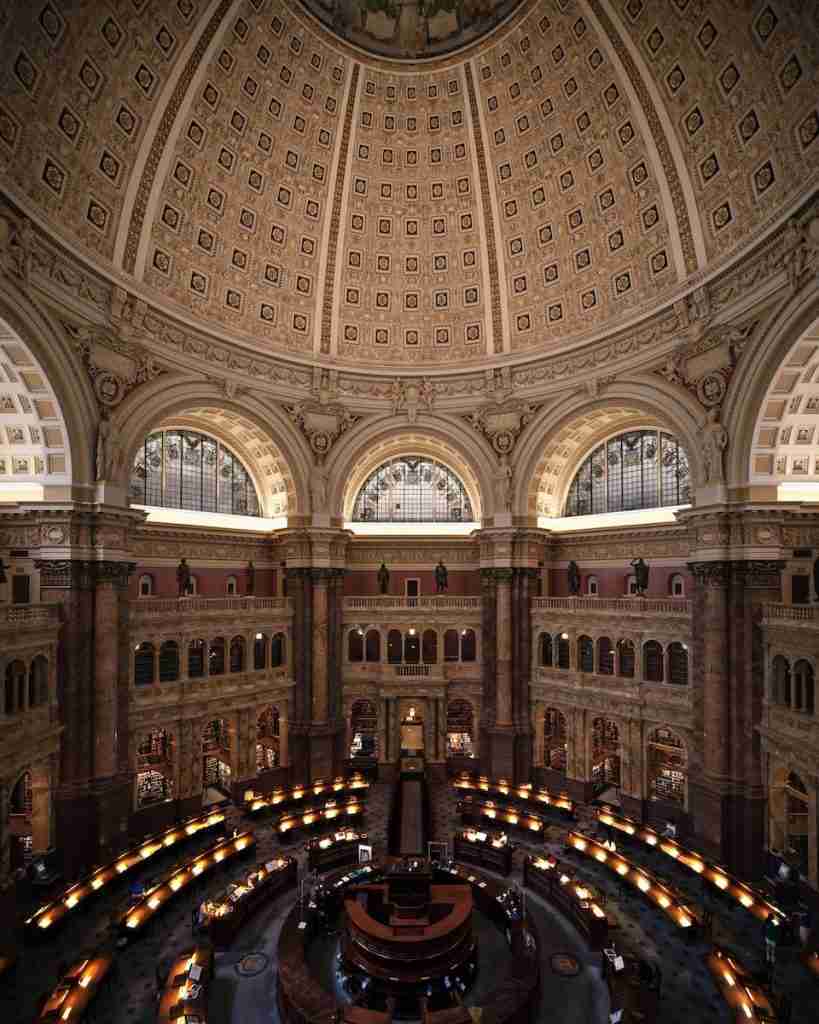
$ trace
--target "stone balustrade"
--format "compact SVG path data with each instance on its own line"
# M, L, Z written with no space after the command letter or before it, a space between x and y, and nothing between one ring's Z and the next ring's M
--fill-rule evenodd
M819 612L816 605L787 605L780 603L772 603L763 605L763 624L768 625L799 626L816 627L819 623Z
M36 628L57 628L60 623L60 606L52 604L13 604L0 607L0 629L9 628L14 630Z
M647 598L636 596L614 598L581 596L583 597L541 597L532 599L532 612L556 612L562 616L568 613L630 615L637 616L662 615L686 618L691 616L691 600L681 598Z
M292 614L292 603L288 597L237 597L224 596L220 597L141 598L131 601L131 620L144 620L162 617L220 616L224 617L224 613L256 613L259 617L270 619L271 613L281 616L288 616Z
M417 597L408 597L400 595L378 595L380 596L344 597L343 606L345 612L362 611L384 611L391 610L404 611L420 609L431 611L481 611L482 601L480 596L429 595Z

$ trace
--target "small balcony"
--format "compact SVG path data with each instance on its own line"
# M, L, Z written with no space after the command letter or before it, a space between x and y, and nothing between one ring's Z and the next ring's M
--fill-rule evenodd
M0 631L7 629L15 630L26 629L58 628L60 624L60 606L55 604L12 604L0 606Z
M779 626L816 629L819 624L819 605L787 605L780 603L770 603L763 606L762 624L770 626Z

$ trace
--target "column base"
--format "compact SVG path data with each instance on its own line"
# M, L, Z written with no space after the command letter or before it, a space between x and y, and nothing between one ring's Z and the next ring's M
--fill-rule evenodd
M342 772L343 763L338 756L342 748L337 735L345 730L342 722L322 723L296 723L291 721L289 733L289 752L291 763L290 783L307 783L318 778L329 779Z
M132 781L126 776L116 776L108 779L92 780L87 784L61 787L55 796L56 844L61 855L63 872L67 880L76 877L94 864L111 859L127 844L131 805Z
M765 863L765 825L766 803L764 794L757 792L744 792L740 789L706 779L690 779L689 784L689 806L697 841L706 855L718 860L741 879L752 881L763 877Z
M516 736L512 727L490 727L486 732L487 744L489 769L487 773L491 779L503 778L509 780L514 780L515 768L515 754Z

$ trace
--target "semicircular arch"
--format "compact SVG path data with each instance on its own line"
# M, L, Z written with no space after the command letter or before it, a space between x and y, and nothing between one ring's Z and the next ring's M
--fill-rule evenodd
M693 398L666 384L658 377L650 379L636 378L609 386L604 396L594 399L575 392L546 409L528 425L519 442L515 463L515 510L532 517L540 515L554 517L562 515L567 493L575 473L587 455L608 436L637 427L654 427L667 431L678 439L688 456L694 483L704 479L697 434L704 413Z
M464 485L477 521L493 513L491 481L486 470L495 457L490 449L472 436L460 425L440 417L421 416L415 424L397 421L394 417L364 424L358 429L349 432L335 450L328 466L330 508L347 521L351 518L354 501L364 483L371 473L390 458L410 454L432 457L454 472Z
M114 474L116 480L126 488L135 453L146 436L158 430L174 427L186 427L206 433L223 442L243 461L256 487L263 517L301 515L308 507L306 496L311 463L303 439L296 435L291 424L282 414L252 396L243 395L241 400L227 398L222 390L215 385L174 375L151 383L127 399L116 411L112 423L118 443Z

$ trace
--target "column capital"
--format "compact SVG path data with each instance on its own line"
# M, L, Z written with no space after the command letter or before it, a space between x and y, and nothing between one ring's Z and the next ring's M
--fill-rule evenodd
M785 561L752 559L747 560L732 559L728 560L687 562L688 569L700 584L714 588L726 588L730 583L741 584L750 589L765 589L778 588L780 584L780 575L786 564Z
M41 572L41 589L93 590L98 585L109 584L119 589L127 588L129 576L136 570L136 563L123 561L95 561L83 559L63 559L47 560L35 560L35 567Z

